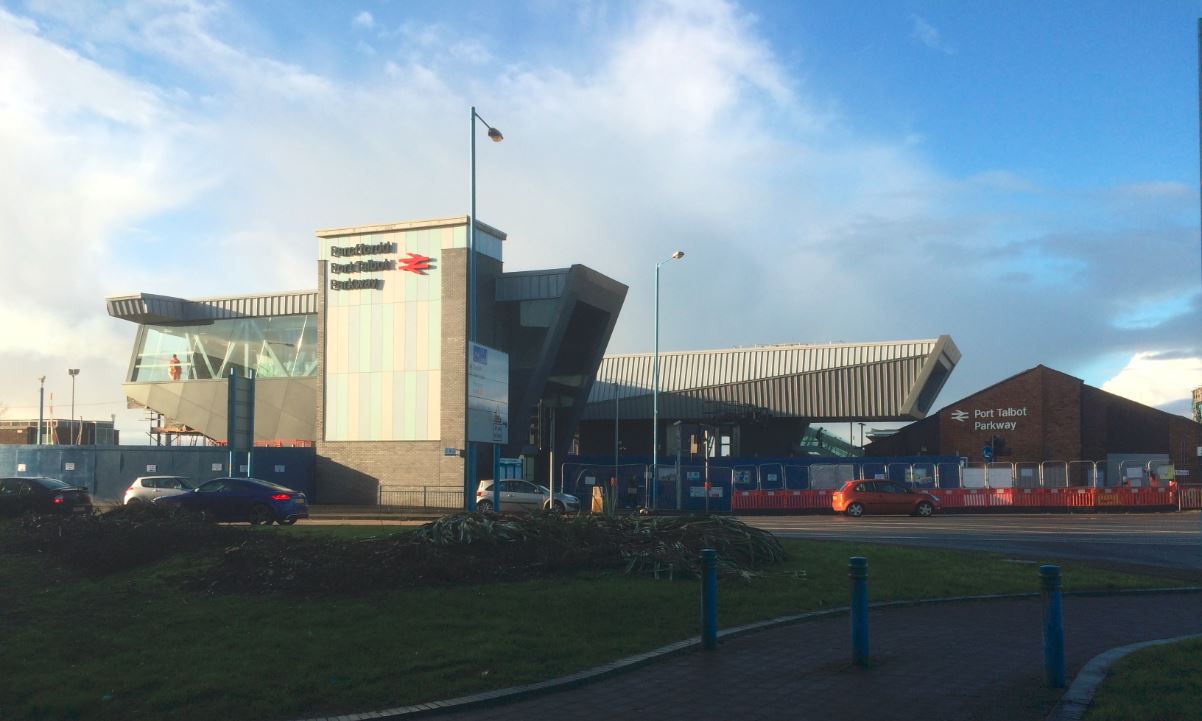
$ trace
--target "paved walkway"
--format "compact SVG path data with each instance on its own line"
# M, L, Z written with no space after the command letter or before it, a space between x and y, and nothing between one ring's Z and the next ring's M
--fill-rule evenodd
M717 652L690 652L590 685L504 705L434 716L442 721L555 719L561 721L626 718L663 721L704 719L774 721L890 719L904 721L1042 721L1061 693L1044 688L1042 674L1041 606L1038 599L963 603L873 610L869 616L874 667L865 670L850 665L849 624L846 616L806 622L723 641ZM1202 593L1064 598L1068 680L1092 657L1111 648L1141 641L1202 632Z

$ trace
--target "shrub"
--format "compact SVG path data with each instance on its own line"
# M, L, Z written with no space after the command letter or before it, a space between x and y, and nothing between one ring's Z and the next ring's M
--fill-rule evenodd
M67 565L90 575L101 575L125 570L157 561L184 550L224 545L245 534L245 530L219 526L202 521L193 514L175 509L146 504L125 506L100 514L68 516L25 514L10 524L8 545L17 552L50 554Z

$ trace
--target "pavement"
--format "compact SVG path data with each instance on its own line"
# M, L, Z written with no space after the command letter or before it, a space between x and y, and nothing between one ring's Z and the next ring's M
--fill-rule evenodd
M689 650L590 684L515 701L433 714L439 721L556 719L560 721L610 720L616 718L654 718L660 721L708 719L770 721L893 719L899 721L1043 721L1053 709L1063 690L1048 689L1043 679L1041 601L1037 598L946 603L873 609L870 613L871 667L861 668L851 664L849 622L846 615L820 618L723 639L717 651ZM1063 598L1066 662L1070 682L1090 659L1110 649L1143 641L1202 633L1202 594L1158 593Z
M1153 571L1160 569L1188 572L1174 575L1197 578L1202 565L1202 520L1198 511L1129 513L943 514L930 518L914 518L906 516L865 516L857 519L834 515L784 516L740 516L743 521L783 537L824 539L1003 553L1020 558L1085 560Z

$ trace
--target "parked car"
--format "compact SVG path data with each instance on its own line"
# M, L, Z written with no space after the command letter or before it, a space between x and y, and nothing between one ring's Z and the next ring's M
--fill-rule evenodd
M865 513L880 514L901 513L926 517L930 516L941 507L938 496L922 491L912 489L902 484L890 481L862 479L847 481L841 489L832 495L832 506L835 511L844 513L849 516L858 517Z
M504 479L500 481L501 510L506 512L535 511L545 508L550 494L546 487L518 479ZM481 480L476 494L477 502L477 509L481 511L493 511L493 480ZM577 513L580 509L580 500L573 495L562 493L556 493L550 509L559 512L569 511Z
M145 476L135 479L128 488L124 496L124 505L153 502L156 498L180 494L192 490L194 487L187 478L176 476Z
M207 481L196 488L179 494L159 497L152 502L157 506L175 506L198 514L205 519L213 521L246 521L253 525L277 523L288 526L303 518L309 518L306 494L280 485L254 478L232 478L226 477Z
M18 515L26 512L71 514L76 513L87 514L93 511L92 498L86 489L74 486L57 479L45 477L0 477L0 515Z

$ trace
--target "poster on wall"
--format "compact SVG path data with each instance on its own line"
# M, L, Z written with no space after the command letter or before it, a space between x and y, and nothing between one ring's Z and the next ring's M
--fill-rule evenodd
M474 442L508 444L508 429L509 421L508 398L509 360L506 353L472 342L470 346L470 360L468 372L468 440Z

